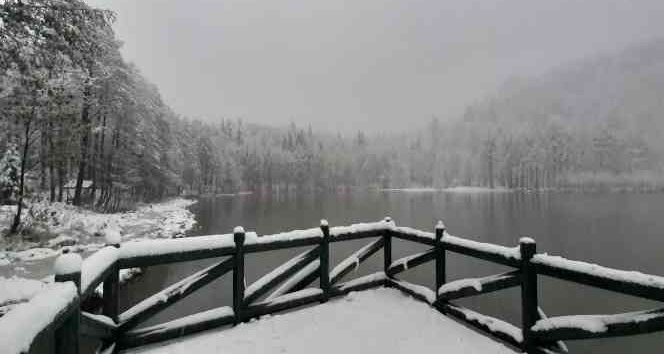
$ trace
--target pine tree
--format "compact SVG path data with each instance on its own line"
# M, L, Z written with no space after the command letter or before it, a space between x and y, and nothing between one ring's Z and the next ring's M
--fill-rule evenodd
M10 143L0 161L0 204L1 204L12 199L13 195L17 193L19 188L19 174L21 162L20 156L16 144Z

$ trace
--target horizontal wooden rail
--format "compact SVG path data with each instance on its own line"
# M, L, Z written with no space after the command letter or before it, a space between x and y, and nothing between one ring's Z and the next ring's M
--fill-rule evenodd
M335 284L342 278L353 270L358 268L360 264L383 247L384 245L384 238L380 238L366 245L346 258L333 268L330 274L330 284Z
M542 345L552 353L567 353L569 352L567 347L565 343L561 340L556 340L558 341L548 343L544 342ZM548 319L548 317L541 308L538 307L538 320L541 320Z
M233 311L231 307L225 306L176 319L165 323L129 331L120 336L119 341L119 345L120 349L126 349L168 340L174 339L218 327L233 324L235 319Z
M225 235L217 235L201 236L171 239L149 240L123 243L120 249L119 264L120 268L129 268L159 265L232 255L234 251L234 247L232 235L223 234Z
M444 284L438 291L439 298L443 301L447 301L472 296L493 292L521 285L521 280L520 271L515 271L479 278L474 278L462 279Z
M330 242L338 242L361 239L377 237L381 236L390 229L387 224L381 221L381 222L374 223L354 224L356 225L334 227L330 228Z
M382 286L384 286L387 278L384 272L377 272L365 276L359 277L355 279L340 283L331 286L330 293L332 297L341 296L347 294L354 291L360 291Z
M624 294L657 301L664 301L664 277L644 274L639 272L618 270L583 262L567 260L560 257L544 255L536 255L533 259L533 263L538 274L549 276L598 288Z
M119 257L119 250L113 246L106 246L91 255L83 261L81 271L81 297L84 302L89 296L94 292L98 285L102 283L114 270Z
M424 286L400 280L398 280L391 278L387 279L386 286L395 288L417 299L430 305L436 301L436 297L434 291Z
M273 270L257 280L246 288L244 300L246 304L251 304L259 298L267 293L277 285L296 273L319 256L320 247L314 247L314 248L298 255Z
M94 338L106 340L116 338L118 330L117 325L108 317L101 315L97 315L86 312L81 312L81 335Z
M318 228L310 228L312 229L298 230L294 230L277 234L258 236L254 233L247 233L243 246L243 253L249 253L271 251L283 249L302 247L320 244L322 237L322 231Z
M132 328L160 312L174 303L186 297L198 289L229 272L234 267L234 258L229 258L193 274L140 302L131 308L120 314L119 318L121 331L125 331Z
M546 341L571 340L601 338L636 335L650 333L664 330L664 309L656 309L654 310L608 315L577 315L552 317L540 320L532 327L532 331L539 340Z
M398 227L394 226L389 231L390 235L397 238L410 241L427 245L431 245L431 246L435 244L435 235L431 233L422 231L408 227Z
M435 249L432 248L426 251L412 255L404 257L392 262L392 263L388 269L387 273L390 278L396 275L409 269L411 269L435 259Z
M450 303L441 303L437 308L443 313L453 317L463 322L480 331L505 342L517 348L521 347L523 340L521 329L513 325L496 318L484 315L463 307Z
M520 256L518 247L510 248L503 246L479 242L466 239L446 234L442 239L445 250L484 260L512 267L520 267Z

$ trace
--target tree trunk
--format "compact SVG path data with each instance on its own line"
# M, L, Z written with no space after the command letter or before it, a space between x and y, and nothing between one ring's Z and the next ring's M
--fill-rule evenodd
M53 125L51 120L49 120L48 125L48 131L52 133L48 133L48 142L49 152L48 165L49 183L50 197L49 199L51 203L55 201L56 195L56 188L55 169L54 165L56 156L54 146L52 130L53 132Z
M81 117L82 129L81 143L79 167L77 177L73 201L72 205L80 206L82 202L82 188L86 170L89 146L90 116L89 117L90 106L91 86L89 82L86 85L84 95L84 104Z
M19 193L18 198L17 211L12 224L10 231L12 234L17 232L21 222L21 217L23 205L25 183L25 175L27 163L27 160L30 142L30 133L32 118L31 116L25 124L25 133L23 149L22 154L20 176Z

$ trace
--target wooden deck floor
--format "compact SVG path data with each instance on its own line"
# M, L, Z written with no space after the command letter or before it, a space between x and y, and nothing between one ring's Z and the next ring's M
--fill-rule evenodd
M217 353L240 354L244 353L337 354L369 353L384 354L400 353L495 354L514 354L513 350L455 322L433 310L425 304L416 301L393 289L382 288L355 293L328 303L285 314L270 316L232 328L213 330L178 340L129 350L124 353L139 354L198 354Z

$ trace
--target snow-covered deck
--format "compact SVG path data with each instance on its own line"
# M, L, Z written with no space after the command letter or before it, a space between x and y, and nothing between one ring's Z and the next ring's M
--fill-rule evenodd
M253 353L326 354L378 353L382 354L399 353L441 353L514 354L513 350L442 315L425 304L415 300L394 289L379 288L354 293L330 302L285 314L269 316L236 327L209 331L177 340L129 350L123 353L150 354L187 354L226 353L230 354Z

